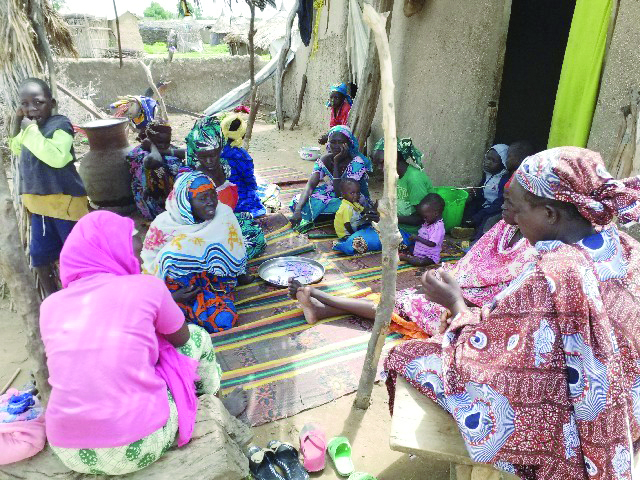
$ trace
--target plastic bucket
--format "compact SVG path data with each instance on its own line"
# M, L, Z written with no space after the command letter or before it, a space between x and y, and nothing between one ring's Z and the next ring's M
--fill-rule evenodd
M438 194L445 200L445 208L443 214L443 219L446 231L451 231L449 230L460 225L462 221L465 205L468 198L469 194L466 190L462 190L451 187L441 186L443 187L434 187L433 192Z

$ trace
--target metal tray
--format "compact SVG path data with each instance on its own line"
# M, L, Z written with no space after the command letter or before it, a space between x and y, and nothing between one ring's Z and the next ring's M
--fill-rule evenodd
M258 275L265 281L274 285L284 287L288 286L288 280L292 277L304 285L318 282L323 278L325 271L324 267L317 261L303 257L297 257L290 256L274 258L265 262L258 268Z

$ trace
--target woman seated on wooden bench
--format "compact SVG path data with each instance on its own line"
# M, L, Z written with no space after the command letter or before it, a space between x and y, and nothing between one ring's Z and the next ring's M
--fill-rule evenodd
M509 286L482 308L469 308L455 279L446 272L427 271L422 279L426 297L450 310L445 332L428 340L411 340L392 349L385 362L391 409L398 374L454 416L473 461L487 463L526 479L630 478L635 444L640 438L640 342L640 286L638 282L639 244L612 224L615 216L625 225L640 220L640 177L615 181L605 169L600 154L573 146L548 150L527 158L516 172L507 200L522 233L538 252Z

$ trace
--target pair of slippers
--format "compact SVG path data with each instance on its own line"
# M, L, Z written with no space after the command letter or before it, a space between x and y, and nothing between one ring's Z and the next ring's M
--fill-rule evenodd
M255 480L309 480L309 476L300 462L298 456L298 452L292 445L273 440L268 443L266 450L253 445L248 451L249 462L250 470Z
M334 437L327 442L326 437L322 429L318 426L314 424L306 424L301 431L300 436L300 448L304 456L304 460L303 464L306 470L310 472L322 471L325 467L325 452L327 452L332 460L339 475L346 477L350 480L376 480L375 477L365 473L355 471L351 456L351 446L348 439L344 437Z

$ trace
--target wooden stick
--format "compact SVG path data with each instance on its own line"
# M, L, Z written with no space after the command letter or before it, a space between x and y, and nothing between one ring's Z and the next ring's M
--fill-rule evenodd
M36 33L38 40L38 49L46 61L49 78L49 83L52 93L53 98L57 98L57 89L55 69L52 52L44 26L44 16L42 10L41 0L32 0L29 2L30 6L29 16L33 27Z
M284 130L283 94L283 85L286 59L291 47L291 34L293 22L297 13L300 0L296 0L288 16L286 26L285 43L281 49L276 70L276 84L275 88L276 104L276 113L278 128L280 130Z
M379 13L366 2L363 6L363 18L374 35L380 60L381 88L383 111L383 123L385 143L384 182L383 195L379 207L380 218L379 227L382 249L382 284L380 301L376 309L375 321L369 343L355 401L355 407L366 410L370 403L372 390L382 349L384 345L395 303L398 260L398 249L401 239L398 229L397 212L397 195L396 186L398 177L396 169L397 145L394 94L394 86L391 57L388 39L385 27L387 22L388 13Z
M252 132L256 117L261 103L259 98L257 98L257 91L259 87L255 86L252 92L251 99L251 105L252 105L247 123L247 129L245 134L245 138L243 144L243 148L248 151L252 135Z
M123 65L123 61L121 43L121 38L119 24L119 20L116 6L116 2L117 1L113 0L113 4L115 16L115 20L117 33L118 46L119 52L119 57L120 69L122 69Z
M46 403L50 392L50 387L48 381L48 372L43 344L40 336L39 319L40 298L22 246L16 214L13 204L11 193L4 168L0 168L0 275L7 283L16 307L17 321L24 325L27 338L26 346L29 357L36 363L34 374L42 400ZM4 159L0 151L0 161Z
M9 388L15 380L19 374L22 368L18 367L7 383L0 390L0 395L4 394Z
M145 72L148 81L157 99L158 104L160 111L161 121L168 122L168 118L167 111L163 98L158 90L157 86L156 86L149 68L142 60L138 60Z
M70 89L58 82L57 85L60 90L61 91L68 96L86 110L90 113L97 118L107 118L107 115L94 108L88 104L82 99L73 93Z
M248 37L250 61L250 86L251 90L250 111L250 115L247 123L247 127L243 144L243 147L248 150L252 134L253 127L255 120L258 106L256 102L257 94L257 88L255 82L255 56L254 37L256 32L254 27L255 25L255 5L252 0L246 0L250 8L251 13Z
M307 74L303 74L300 92L298 98L297 103L296 112L289 129L293 131L295 126L297 126L300 119L304 96L306 88L307 82Z

